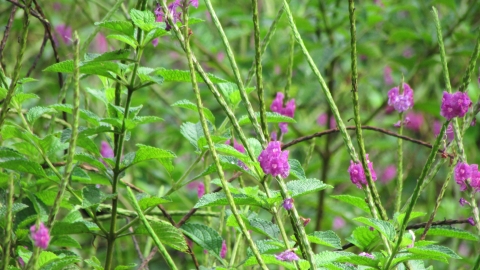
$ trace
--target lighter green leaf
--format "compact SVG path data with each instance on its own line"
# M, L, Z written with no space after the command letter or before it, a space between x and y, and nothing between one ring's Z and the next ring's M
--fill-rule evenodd
M119 34L110 34L112 35L108 35L106 38L119 40L120 41L125 43L129 45L134 49L136 49L138 45L138 44L137 40L127 35Z
M221 261L223 259L219 256L220 254L223 239L217 231L205 225L196 223L185 223L181 228L185 235L189 237L196 243L201 246L205 250L209 250L210 254L214 256Z
M147 10L141 11L142 10L131 9L129 13L134 24L140 28L141 29L147 32L153 29L151 25L155 23L155 16L151 11Z
M103 22L96 22L95 25L112 30L113 30L131 37L133 37L134 31L134 27L132 23L128 21L105 21Z
M194 207L194 208L198 208L210 206L218 206L229 205L226 196L224 192L218 192L214 193L206 194L201 197ZM262 206L262 204L257 198L253 197L243 194L232 194L234 201L236 205L243 205Z
M82 197L83 199L82 204L82 208L88 208L93 206L97 206L104 201L108 199L112 198L116 196L115 194L107 194L103 193L100 189L93 185L86 185L82 190Z
M284 243L277 240L273 240L270 239L266 240L261 240L255 241L255 244L257 248L261 254L270 254L283 252L286 248ZM253 256L254 255L251 249L249 247L247 250L247 257Z
M293 198L297 197L312 193L314 193L327 188L334 188L330 185L328 185L317 179L311 178L313 179L309 179L297 180L287 182L287 188Z
M121 49L113 51L107 52L101 54L87 53L85 56L85 61L94 62L104 61L121 60L129 60L133 61L134 60L129 59L129 56L131 51L128 49Z
M371 231L369 227L367 226L362 226L354 229L351 236L345 239L348 241L363 250L367 250L376 243L379 238L377 233L375 231Z
M67 266L75 264L81 261L80 257L74 256L64 256L66 257L56 258L47 262L48 263L43 264L40 270L60 270L67 269Z
M368 206L364 199L359 197L348 195L331 195L332 198L336 199L349 204L353 206L357 207L362 210L368 213L370 213L369 207Z
M56 110L52 108L46 107L37 106L35 107L30 108L26 116L27 116L27 121L31 124L33 125L35 121L43 115L45 114L54 113L56 112Z
M158 160L161 162L165 159L169 159L176 158L176 155L172 152L168 150L164 150L159 148L154 147L141 144L137 144L138 149L135 154L135 158L133 159L133 163L137 163L148 160L152 160L153 159Z
M166 198L162 198L154 196L151 196L143 193L142 198L137 198L139 206L140 206L142 210L144 210L150 207L158 205L172 202L172 201Z
M162 76L164 78L165 82L191 82L191 79L190 72L186 70L176 70L160 69L155 72L155 74ZM227 82L227 81L216 76L212 74L207 73L208 78L214 83L216 83ZM197 75L197 81L199 82L203 82L203 80L199 74L197 72L196 77Z
M270 265L275 265L284 267L286 269L296 269L296 267L294 263L293 262L283 261L276 259L275 255L266 254L262 254L261 256L265 264ZM244 266L251 266L258 265L258 261L257 261L256 257L252 256L245 261ZM309 263L306 261L301 259L297 261L300 266L300 269L308 269L308 267Z
M417 247L409 248L408 251L414 254L418 254L430 256L445 257L447 257L455 259L461 259L461 257L459 256L453 251L449 248L444 246L432 245L428 245L430 246Z
M342 249L341 241L339 237L333 231L329 230L330 231L316 231L310 234L308 234L308 238L309 242L318 244L338 249Z
M462 229L446 226L432 226L427 233L427 235L432 236L442 236L452 238L456 238L479 242L480 241L480 237L468 231ZM417 230L416 233L421 235L424 231L424 228Z
M390 223L386 221L370 218L360 217L359 217L352 219L354 220L362 223L372 227L385 236L388 240L393 241L395 237L395 230L394 226Z
M421 212L411 212L409 219L407 222L407 223L413 219L416 218L424 216L427 213ZM397 225L398 224L402 224L403 221L405 217L405 213L402 213L396 216Z
M288 162L290 166L290 174L292 174L295 178L303 180L306 179L306 176L301 164L298 160L294 159L289 159Z
M292 118L273 112L266 112L266 122L269 123L284 123L282 122L289 123L296 123L296 121ZM249 118L248 115L244 115L240 117L238 121L239 125L249 124L251 123ZM260 119L260 114L259 112L255 112L255 116L258 122Z
M184 252L188 249L187 244L184 236L183 235L181 230L166 222L161 220L148 220L149 224L161 242L161 243L169 246L174 249ZM143 224L135 229L134 233L137 234L149 235L149 233Z
M192 110L198 113L198 109L197 105L193 103L188 100L185 99L183 100L178 101L171 105L172 106L183 108L187 109ZM215 122L215 118L213 114L208 108L204 107L203 110L204 114L208 121L210 121L213 125Z
M53 237L50 243L50 245L60 247L72 247L81 249L81 245L79 244L77 240L68 235L59 235L61 236L57 236Z

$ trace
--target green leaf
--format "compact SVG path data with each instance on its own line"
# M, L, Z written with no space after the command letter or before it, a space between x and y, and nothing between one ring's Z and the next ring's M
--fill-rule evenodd
M24 93L20 92L15 94L12 99L12 102L14 102L20 105L24 103L26 101L30 99L39 99L39 96L35 94L31 93Z
M58 192L57 190L43 190L39 191L36 191L34 195L39 199L46 205L49 206L53 206L55 200ZM60 203L60 207L70 210L73 206L68 202L69 195L65 193L64 197Z
M425 255L427 258L436 259L432 257L447 257L455 259L461 259L461 257L459 256L453 251L449 248L444 246L432 245L428 245L430 246L416 247L406 249L410 252L414 254Z
M375 231L371 231L369 227L370 226L362 226L354 229L351 236L345 239L348 241L363 250L369 250L369 248L375 244L379 238L377 233Z
M84 262L91 266L95 270L104 270L104 269L101 262L95 256L90 259L88 259L84 260Z
M142 198L138 199L138 203L140 206L142 210L144 210L150 207L158 205L172 202L171 200L164 198L156 197L145 194L141 196L143 197Z
M106 171L106 169L105 165L96 158L93 156L87 153L78 153L74 155L74 160L81 162L83 162L93 166L98 169L102 171Z
M191 78L190 73L188 70L176 70L160 69L155 72L155 74L162 76L164 78L165 82L191 82ZM216 76L212 74L207 73L208 78L214 83L216 83L227 82L227 81ZM198 82L203 82L203 80L199 74L197 72L196 76Z
M197 105L193 103L188 100L185 99L183 100L178 101L171 105L172 106L183 108L187 109L192 110L198 113L198 109ZM208 108L204 107L203 110L204 114L208 121L210 121L213 125L215 122L215 118L213 114Z
M128 21L105 21L103 22L96 22L95 25L112 30L124 34L128 36L133 37L134 31L134 27L132 23Z
M66 257L57 258L53 259L42 265L43 266L39 269L42 270L60 270L67 269L67 266L75 264L81 261L80 257L74 256L64 256Z
M283 252L286 248L283 242L277 241L279 240L273 240L269 239L267 240L261 240L255 241L255 244L257 248L261 254L270 254ZM251 249L249 247L247 250L247 257L253 256L254 255Z
M212 206L220 206L229 205L226 196L224 192L218 192L214 193L206 194L201 197L194 207L194 208L198 208ZM260 202L257 198L243 194L232 194L234 201L236 205L243 205L262 206L262 202Z
M100 122L100 117L98 116L94 113L90 111L84 109L80 109L80 118L95 126L98 126ZM73 105L69 104L54 104L48 107L52 108L55 109L55 110L65 112L72 115Z
M368 257L362 256L348 252L337 252L344 256L337 259L335 260L338 262L348 263L356 265L360 265L373 267L378 270L378 266L379 262L377 259L373 259Z
M248 144L251 148L255 157L258 157L263 149L260 142L257 139L253 138L248 138L247 141Z
M155 83L160 85L163 84L164 80L164 78L160 76L156 75L143 74L139 73L137 75L140 79L141 83L146 83L150 82Z
M226 82L224 83L219 83L218 86L219 88L222 92L225 97L228 97L228 101L235 107L240 103L241 99L240 91L239 90L237 84L230 82ZM248 87L244 89L246 90L247 95L256 89L253 87Z
M364 198L348 195L331 195L330 197L341 201L349 204L353 206L357 207L362 210L368 213L370 213L370 210Z
M47 177L44 171L41 166L37 163L23 158L14 158L16 159L0 160L0 168L8 169L13 171L27 173L42 177Z
M338 249L342 249L341 241L339 237L333 231L329 230L330 231L316 231L312 233L307 235L309 242L318 244Z
M134 24L140 28L141 29L147 32L153 29L151 25L155 23L155 16L151 11L147 10L143 11L134 9L131 9L129 13Z
M305 179L301 180L296 180L287 182L287 188L293 198L297 197L312 193L314 193L327 188L332 188L332 186L328 185L317 179Z
M290 166L290 173L295 177L302 180L306 179L306 176L301 164L298 160L294 159L289 159L288 162Z
M480 237L477 235L465 230L457 228L446 226L432 226L427 233L427 235L432 236L442 236L450 238L456 238L468 240L477 242L480 241ZM416 230L416 233L421 235L424 231L424 227L420 229Z
M275 255L266 254L262 254L261 256L265 264L270 265L275 265L284 267L286 269L297 269L294 263L293 262L283 261L276 259ZM252 256L245 261L244 266L254 266L258 265L258 261L257 261L256 257ZM300 266L300 269L308 269L309 263L306 261L301 259L297 261Z
M6 221L7 205L3 204L4 205L0 206L0 227L4 228L6 224L5 223ZM19 212L24 209L28 208L29 207L25 204L21 203L14 203L11 210L12 214L18 213Z
M214 256L221 261L224 260L219 256L220 254L223 239L217 231L205 225L196 223L185 223L181 228L185 235L186 235L199 245L205 250L209 250L210 254Z
M296 121L292 118L273 112L266 112L266 122L269 123L284 123L282 122L289 123L296 123ZM251 124L250 120L248 116L249 115L244 115L240 117L238 121L239 125ZM260 114L259 112L255 112L255 116L258 121L260 120Z
M233 157L238 159L248 164L252 162L251 161L248 155L245 154L240 152L236 149L230 145L226 144L217 144L216 143L215 148L217 151L219 153Z
M421 212L411 212L409 219L407 222L407 223L413 219L416 218L424 216L427 213ZM395 217L396 219L397 224L402 224L403 221L405 217L405 213L401 213Z
M174 249L184 252L188 249L186 241L183 235L181 230L166 222L161 220L148 220L149 224L161 242L161 243L166 245ZM150 235L149 234L145 226L143 224L135 229L134 234Z
M102 54L87 53L85 56L85 61L88 62L110 61L117 60L132 60L129 57L131 51L128 49L120 49L114 51L106 52Z
M128 167L143 161L152 160L156 160L160 162L164 166L168 172L171 172L173 169L172 159L176 157L176 156L173 152L150 146L139 144L135 145L140 149L136 152L130 153L125 156L123 162L126 167Z
M386 221L371 218L359 217L358 217L353 219L354 220L362 223L372 227L374 228L383 235L390 241L393 241L395 237L395 230L394 226L390 223Z
M118 63L106 61L98 62L96 61L90 62L80 62L79 69L81 74L90 74L104 76L116 80L116 76L112 75L110 72L112 72L117 75L121 75L120 73L121 67ZM55 72L68 73L72 73L74 70L73 60L68 60L58 63L54 64L43 70L46 72Z
M130 36L121 34L110 34L112 35L108 35L106 38L119 40L120 41L125 43L129 45L134 49L136 49L138 45L138 41Z
M37 269L48 263L48 262L53 260L57 258L58 256L51 252L47 251L41 251L41 252L37 259L36 266L37 266L36 269Z
M93 185L86 185L82 190L82 208L88 208L93 206L97 206L104 201L108 199L112 198L116 196L116 194L106 194L104 193L98 188Z
M340 252L324 251L317 254L315 256L315 261L317 265L318 266L322 266L327 265L344 256Z
M54 223L53 227L50 232L50 236L64 235L79 234L90 233L90 230L85 223L86 222L73 222L73 223L62 221L58 221Z
M280 230L278 225L274 224L270 221L256 217L248 218L243 215L242 214L242 218L248 230L252 230L256 232L264 235L274 240L278 238L280 234ZM227 220L227 226L235 227L239 228L240 227L234 215L230 215Z
M196 124L189 122L187 122L182 124L180 128L180 132L192 145L198 149L198 140L202 137L204 137L203 129L200 122L196 123ZM213 126L209 126L209 130L211 127Z
M166 25L165 23L156 23L156 28L150 31L146 34L144 39L143 42L144 45L150 43L153 39L161 37L166 35L170 35L170 32L166 30L165 31ZM189 19L189 26L190 24L190 17Z
M115 270L122 270L131 269L136 267L136 264L134 263L132 263L128 265L120 265L115 267Z
M61 236L57 236L53 237L50 243L50 245L56 246L59 247L72 247L80 249L82 248L78 241L71 237L72 236L64 235L59 235Z

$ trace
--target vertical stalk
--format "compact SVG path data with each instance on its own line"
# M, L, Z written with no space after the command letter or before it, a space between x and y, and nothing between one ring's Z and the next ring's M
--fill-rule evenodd
M379 210L381 218L384 220L389 220L386 212L381 203L378 192L374 183L370 170L369 170L366 158L366 153L362 133L358 97L358 87L357 82L358 78L357 67L356 39L355 15L354 0L349 0L349 11L350 25L351 47L351 59L352 81L352 98L354 110L354 117L355 121L357 142L359 146L360 155L360 159L366 176L367 182L369 187L372 192L372 197L374 201L376 206Z
M191 77L192 85L195 94L200 120L205 137L215 164L228 202L233 214L239 225L241 230L254 254L259 264L262 269L268 269L262 258L260 253L252 239L244 222L240 215L236 206L232 195L228 187L228 184L225 178L224 172L211 137L203 110L203 104L201 98L200 91L198 87L196 76L189 39L190 37L188 33L188 16L185 16L184 37L185 35L184 46L187 58ZM209 10L213 18L212 10ZM161 1L163 2L165 8L165 0ZM212 9L211 4L209 9Z
M397 192L396 196L394 212L399 212L402 199L403 183L403 140L398 138L397 143L397 184ZM404 126L403 121L403 112L399 114L400 127L399 130L399 135L403 135L403 130ZM402 80L401 87L403 86L403 82Z
M78 133L80 112L80 88L79 84L80 76L80 72L79 70L80 66L79 39L76 31L74 34L74 41L73 43L75 51L73 62L74 67L73 78L74 82L73 105L72 114L73 118L72 123L72 130L69 144L67 160L66 163L63 176L59 185L59 189L53 205L50 214L48 218L47 227L52 227L56 216L59 210L62 199L69 182L70 177L73 170L73 157L74 159L76 145Z
M255 70L257 86L257 91L259 99L260 105L260 114L261 126L265 139L264 144L269 137L266 116L266 108L264 96L263 80L262 75L262 70L263 72L261 61L262 56L261 52L260 39L259 14L258 16L258 0L252 0L252 7L253 11L252 13L254 28L255 53Z
M394 258L397 253L403 238L403 235L406 228L412 211L420 195L421 187L431 166L434 161L435 157L440 145L441 140L450 121L446 121L443 125L439 134L436 139L431 151L429 155L426 163L422 170L412 195L412 198L406 210L405 216L400 226L398 234L397 240L390 256L384 268L386 270L390 269L390 266Z
M23 58L26 48L28 33L29 24L30 8L32 0L27 0L25 4L24 12L23 25L23 32L20 41L20 48L17 57L10 85L6 96L3 102L2 108L0 114L0 130L1 130L8 112L8 107L10 104L16 88L17 82L20 76L20 71L22 66L22 62Z
M8 190L6 220L5 235L5 239L3 245L3 256L2 260L3 262L2 269L7 270L9 267L10 255L11 243L11 239L13 226L13 214L12 210L14 199L14 175L12 172L9 177L8 184Z
M260 139L260 142L264 145L266 144L267 140L258 122L256 117L252 106L249 100L237 65L235 59L233 52L229 44L228 40L212 6L210 0L204 0L205 3L213 21L220 35L222 41L225 47L227 55L229 59L236 81L240 94L242 100L245 104L247 110L248 116L252 124L257 135Z
M178 269L175 264L173 260L169 254L153 229L150 225L148 221L142 211L131 189L127 185L127 193L134 209L137 213L139 217L142 222L155 243L159 250L161 255L163 256L166 261L168 266L172 269L174 270Z
M286 77L287 81L286 82L285 89L284 87L285 100L289 100L291 98L290 97L289 93L292 82L293 67L294 59L295 42L295 38L293 32L294 31L290 31L289 46L289 54L287 70Z

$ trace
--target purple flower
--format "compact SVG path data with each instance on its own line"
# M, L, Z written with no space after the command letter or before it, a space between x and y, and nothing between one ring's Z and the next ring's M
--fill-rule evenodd
M471 179L470 184L475 191L480 191L480 171L478 170L478 166L477 164L473 164L470 166L471 172Z
M288 132L288 123L282 123L284 122L280 123L279 122L279 127L282 134L284 134Z
M412 57L414 52L412 48L410 46L409 48L405 49L402 54L405 58L410 58Z
M459 202L462 207L466 205L467 204L471 205L470 204L470 203L462 197L463 198L460 198Z
M383 172L381 179L381 180L383 183L387 183L394 179L396 175L397 171L395 166L393 165L388 165Z
M455 135L452 124L450 123L447 128L446 131L446 135L448 142L452 142L455 137ZM439 121L435 120L433 124L433 129L435 137L440 133L442 125Z
M475 226L476 223L475 222L473 218L474 217L469 217L467 220L469 221L467 222L473 226Z
M440 115L444 117L448 120L450 120L455 117L463 117L467 112L471 104L471 101L467 94L459 91L455 93L451 94L445 91L444 90L441 107Z
M70 44L72 39L72 31L71 27L67 26L63 24L60 24L55 27L56 34L62 39L65 44ZM55 41L57 41L55 36Z
M279 141L272 141L268 144L267 148L262 151L258 158L261 167L265 174L269 174L275 177L280 175L281 177L286 178L289 174L290 166L288 162L288 156L289 152L288 150L284 151L281 150L281 146Z
M171 16L173 21L175 24L179 21L181 21L181 0L176 0L167 6L168 12ZM156 17L156 22L162 22L165 20L166 26L165 30L169 31L171 28L171 26L165 19L165 14L161 6L157 4L157 7L154 12Z
M200 182L197 187L197 194L198 198L204 197L203 196L205 193L205 187L204 183Z
M413 91L409 85L405 83L403 83L403 93L399 93L399 87L395 87L388 91L388 105L392 106L399 112L403 112L413 107Z
M156 38L152 40L152 44L154 47L158 46L159 42L159 38Z
M283 207L287 210L291 210L293 208L293 204L294 200L293 198L288 198L284 200L282 204Z
M311 219L312 218L306 218L300 217L301 221L303 222L303 226L305 227L310 223Z
M114 156L114 152L113 150L108 143L109 142L103 141L101 143L101 147L100 154L105 158L113 158Z
M324 113L320 115L319 116L317 119L317 124L320 126L325 126L327 122L328 115L325 113ZM331 116L329 126L329 128L335 128L336 126L336 121L334 117L335 116Z
M409 121L405 123L406 128L410 129L414 131L418 132L422 126L424 122L424 118L422 114L420 113L410 112L408 113L407 114L406 119L409 119Z
M332 228L335 230L337 230L343 228L346 224L345 220L341 217L337 216L335 218L334 216Z
M99 33L96 37L95 41L95 45L98 52L100 53L104 53L108 51L108 43L105 36L103 34Z
M459 162L456 166L454 170L454 176L456 183L460 185L460 187L461 191L462 191L466 190L467 186L466 187L466 182L471 176L471 168L467 163L463 162Z
M295 99L292 99L288 101L282 111L281 114L292 118L294 117L295 110L296 108Z
M238 152L242 153L245 153L245 149L243 145L239 144L234 138L233 145L233 146ZM242 167L243 169L247 170L248 168L242 161L238 161L238 165ZM230 139L224 143L230 145L231 143Z
M25 265L25 264L24 260L20 257L18 257L18 261L21 267L23 268Z
M270 107L271 111L276 112L281 114L282 110L283 110L283 106L284 94L281 92L277 92L276 96L272 103Z
M270 135L270 137L271 141L276 141L277 139L277 132L273 131Z
M295 99L292 99L286 103L285 108L283 105L284 98L284 94L281 92L277 92L275 99L273 100L271 105L270 108L272 111L280 114L286 116L293 118L294 116L295 111L296 107L295 103ZM284 134L288 132L288 124L286 123L279 123L280 130Z
M196 8L198 8L199 2L198 4L198 0L191 0L190 3L190 5Z
M361 189L363 185L367 185L366 176L362 166L361 163L354 163L352 160L351 163L348 169L350 176L351 181L359 188ZM371 174L373 181L377 180L376 174L373 168L373 163L369 161L368 154L367 155L367 164Z
M299 260L299 258L294 252L290 250L287 250L275 256L276 259L282 261L295 261Z
M35 246L39 247L44 250L47 249L50 239L50 237L48 229L44 226L43 222L41 222L38 229L37 230L36 225L32 225L30 228L31 237L34 241L35 242Z
M360 256L367 257L373 259L375 259L375 257L371 254L364 252L363 252L358 255Z
M393 84L392 73L392 69L388 66L387 65L384 69L384 81L386 85L389 85Z
M223 260L226 257L227 249L226 241L224 240L223 240L221 249L220 254L220 256Z

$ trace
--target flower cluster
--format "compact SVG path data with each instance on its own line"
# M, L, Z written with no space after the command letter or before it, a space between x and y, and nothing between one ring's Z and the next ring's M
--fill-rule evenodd
M284 108L283 104L284 98L284 94L280 92L277 92L277 94L270 107L271 110L280 114L286 116L293 118L294 116L295 111L296 107L295 103L295 99L290 99L286 104ZM280 130L284 134L288 132L288 124L286 123L279 123Z
M171 16L173 21L173 23L178 23L176 22L181 21L181 16L182 0L174 0L174 2L173 2L167 6L168 12ZM156 17L156 22L161 22L165 21L166 25L166 26L165 30L169 31L171 29L171 25L166 21L165 14L162 8L158 3L157 6L155 10L154 9L154 13ZM194 6L192 7L198 8L198 0L191 0L188 5ZM159 39L157 38L152 41L152 45L153 44L155 48L158 44Z
M295 261L299 260L299 257L291 250L287 250L275 256L276 259L282 261Z
M293 208L293 204L294 200L293 198L288 198L284 200L282 204L283 207L287 210L291 210Z
M227 241L223 240L220 253L220 256L223 260L226 256L227 252L227 247L226 242Z
M289 174L290 166L288 162L288 158L289 152L288 150L284 151L281 150L281 145L279 141L272 141L268 144L267 148L262 151L258 158L258 160L262 169L265 174L270 174L274 177L279 176L286 178Z
M234 138L233 142L233 146L237 151L241 153L245 153L245 149L243 145L239 144ZM239 166L246 170L248 170L248 168L245 164L245 163L239 160L238 163ZM231 141L229 140L228 140L224 143L231 146Z
M40 224L37 230L36 225L32 225L30 228L31 237L34 241L35 245L36 246L42 249L47 249L50 239L49 231L48 230L44 225L45 224L41 223Z
M55 27L56 34L60 37L65 44L68 45L71 43L72 39L72 28L63 24L60 24ZM57 42L57 38L55 34L53 37L55 42Z
M456 117L464 117L472 103L470 99L466 93L458 91L458 92L451 94L444 91L442 101L441 107L440 114L448 120L450 120Z
M467 189L467 183L470 182L470 184L474 190L479 191L480 189L480 171L478 170L478 166L479 165L475 164L470 165L465 162L459 162L456 166L454 170L454 177L456 182L460 187L461 191L463 191Z
M399 112L403 112L413 107L414 102L413 97L413 91L409 85L405 83L403 83L403 93L400 93L399 87L395 87L388 91L388 104L389 106L393 106L395 110Z
M354 163L352 160L351 163L348 169L352 183L356 185L357 187L361 189L363 185L367 185L366 176L363 167L361 163ZM376 181L377 177L375 172L373 168L373 163L369 161L368 154L366 156L367 160L367 164L371 175L373 180Z

